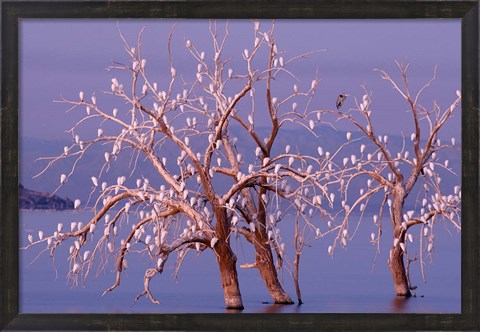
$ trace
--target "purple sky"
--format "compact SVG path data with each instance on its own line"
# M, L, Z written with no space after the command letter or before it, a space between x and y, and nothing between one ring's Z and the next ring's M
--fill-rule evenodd
M411 62L410 77L414 88L431 78L434 66L438 65L437 78L423 101L429 107L434 97L444 109L455 97L455 91L461 87L461 53L460 42L461 26L459 20L280 20L276 21L276 39L280 50L286 50L285 57L289 58L307 51L321 49L326 51L313 56L296 67L296 72L305 85L309 85L317 69L321 79L314 108L332 108L339 93L346 92L361 98L363 91L360 85L365 84L373 96L376 127L386 133L398 133L398 125L405 122L405 106L387 83L372 69L379 68L397 75L394 60ZM111 78L119 74L105 71L112 61L127 62L115 20L38 20L28 19L21 22L20 37L20 135L24 137L70 138L65 132L72 124L72 114L65 114L66 105L52 102L64 97L75 99L81 89L89 96L95 91L99 105L106 98L101 91L109 90ZM203 45L208 57L212 49L207 20L122 20L118 21L120 28L130 43L136 44L137 35L142 27L146 27L143 37L143 53L152 69L152 75L162 72L162 64L166 59L165 47L168 34L175 24L173 49L177 71L183 71L182 64L190 63L184 44L188 38L201 49ZM240 54L244 48L252 46L252 23L247 20L230 22L230 34L229 45L233 64L242 60ZM443 134L460 138L460 116L458 112L456 118L448 124ZM262 21L262 29L266 30L272 21ZM196 64L188 68L189 73L196 68ZM162 76L157 76L160 83Z

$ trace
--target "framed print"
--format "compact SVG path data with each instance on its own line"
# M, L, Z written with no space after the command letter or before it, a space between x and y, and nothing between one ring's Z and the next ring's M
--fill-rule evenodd
M383 330L387 329L472 330L479 329L478 290L478 110L478 5L477 1L427 2L389 1L293 3L247 2L39 2L3 1L2 5L1 222L1 328L7 330L247 330L252 331Z

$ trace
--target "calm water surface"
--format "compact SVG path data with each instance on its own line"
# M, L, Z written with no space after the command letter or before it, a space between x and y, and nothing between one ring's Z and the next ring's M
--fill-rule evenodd
M418 286L415 297L405 300L395 296L387 263L388 249L383 249L374 263L375 250L369 243L369 234L373 229L364 224L346 249L336 250L334 259L325 253L330 241L320 240L305 248L301 261L300 283L304 305L273 305L256 269L238 269L241 291L246 313L461 313L461 263L460 234L450 234L441 225L436 227L436 242L433 260L428 259L425 268L427 283L423 283L420 275L418 261L412 264L411 282ZM172 256L163 274L154 278L151 283L152 294L162 303L157 306L144 297L132 306L133 299L142 291L143 277L147 259L137 255L136 259L130 258L129 267L124 273L120 287L102 297L103 291L115 282L115 276L110 265L105 272L96 277L93 273L85 285L74 288L67 282L65 269L69 244L65 244L58 248L54 262L46 252L37 258L40 247L20 252L20 295L21 313L225 313L222 290L215 260L211 251L198 255L194 253L188 255L181 269L178 281L172 278L174 260ZM58 222L69 225L72 220L70 212L21 211L20 217L21 229L21 241L25 243L28 234L36 235L40 228L48 234L55 229ZM242 244L234 242L240 264L252 262L253 258ZM289 294L296 300L293 283L289 273L286 269L280 276ZM80 212L75 214L75 220L88 220L88 214ZM384 247L390 246L390 235L386 230L383 240Z

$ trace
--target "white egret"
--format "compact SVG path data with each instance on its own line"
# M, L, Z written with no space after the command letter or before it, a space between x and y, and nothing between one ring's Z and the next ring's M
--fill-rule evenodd
M214 237L213 237L210 242L211 249L212 248L214 248L218 241L218 238Z
M351 157L351 161L353 166L355 164L357 159L355 155L352 154Z
M74 208L76 209L80 206L81 202L79 199L76 199L74 202Z
M366 146L363 144L360 146L360 153L362 153L362 155L364 151Z
M92 176L91 179L94 186L97 187L98 185L98 181L96 177L94 176Z
M413 244L413 235L410 233L408 233L407 237L411 244L412 242Z
M248 122L249 122L252 127L254 123L254 122L253 118L251 114L249 114L248 117Z
M397 238L395 238L393 243L393 247L397 247L397 246L399 243L399 239Z
M334 193L330 193L330 195L329 196L332 203L334 202L335 194Z
M281 164L277 164L275 167L274 172L275 174L279 174L278 173L281 167Z
M431 252L433 248L433 244L434 243L430 242L427 247L427 251L430 252Z

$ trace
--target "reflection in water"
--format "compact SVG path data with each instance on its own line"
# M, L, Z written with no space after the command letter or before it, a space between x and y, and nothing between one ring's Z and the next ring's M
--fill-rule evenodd
M391 312L396 313L401 313L405 312L408 307L407 305L407 301L411 300L411 297L399 296L395 296L392 301L391 304Z
M256 310L253 312L260 313L272 314L281 313L302 313L301 305L295 304L278 304L266 302L262 302L262 306L256 306ZM250 312L249 307L244 310L240 310L226 309L224 313L235 313Z
M294 304L268 304L261 308L260 313L266 313L270 314L277 313L281 313L286 309L287 309L289 313L297 313L301 312L300 309L300 305Z

